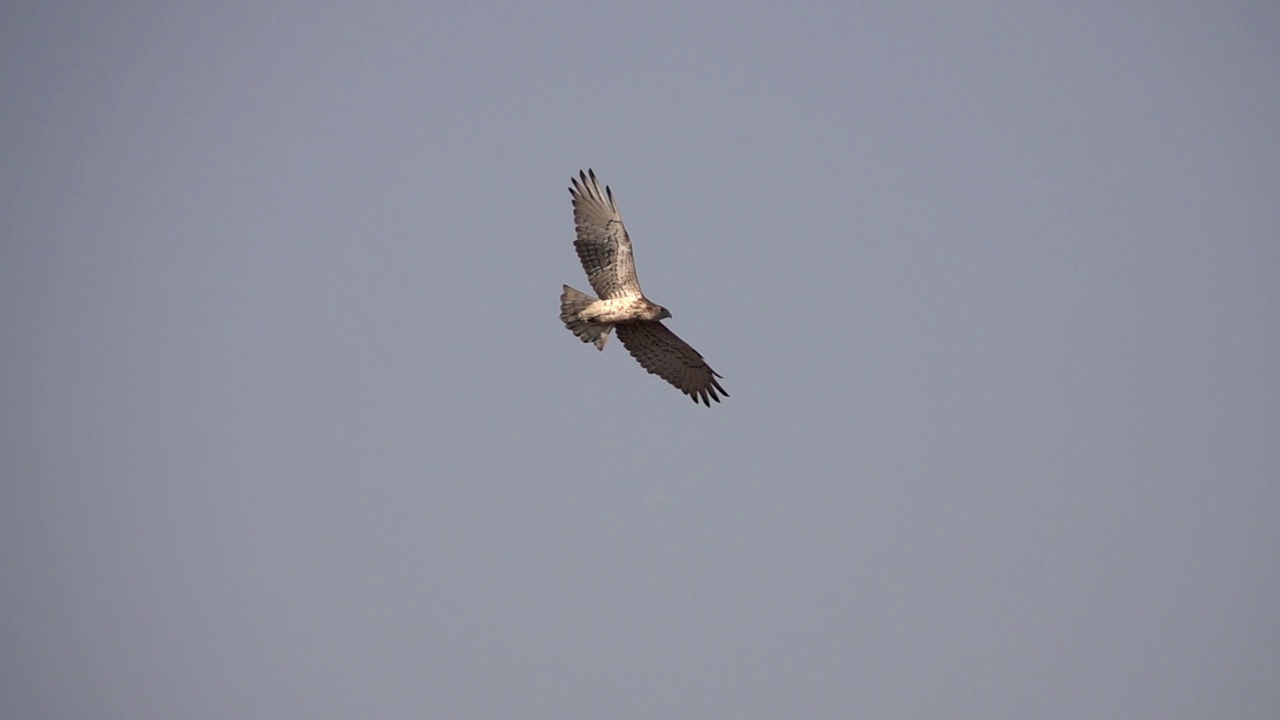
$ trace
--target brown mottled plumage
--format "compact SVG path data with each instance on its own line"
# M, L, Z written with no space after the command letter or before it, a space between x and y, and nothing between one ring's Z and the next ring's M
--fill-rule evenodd
M574 335L602 350L610 332L616 329L619 339L635 359L649 372L662 378L697 402L707 405L729 395L716 380L720 376L711 369L699 353L659 322L672 316L669 311L647 299L642 293L636 274L631 243L608 187L602 190L592 170L571 179L571 192L576 231L575 249L598 299L565 285L561 299L561 320Z

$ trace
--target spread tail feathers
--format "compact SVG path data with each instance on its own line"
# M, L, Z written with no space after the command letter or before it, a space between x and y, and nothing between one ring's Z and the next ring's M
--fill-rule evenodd
M597 300L595 298L565 285L561 297L561 308L560 319L571 332L585 343L593 343L602 351L613 325L592 324L578 318L578 314Z

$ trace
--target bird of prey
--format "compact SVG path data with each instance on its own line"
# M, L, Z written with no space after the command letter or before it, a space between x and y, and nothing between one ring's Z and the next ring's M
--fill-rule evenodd
M565 285L561 297L561 321L578 338L602 351L611 331L615 331L626 349L648 372L664 379L694 400L710 407L710 399L720 403L720 395L729 396L715 378L722 377L713 371L698 352L661 323L672 315L667 309L648 300L643 294L637 279L631 243L608 186L602 191L594 172L589 170L570 181L576 231L575 248L597 298Z

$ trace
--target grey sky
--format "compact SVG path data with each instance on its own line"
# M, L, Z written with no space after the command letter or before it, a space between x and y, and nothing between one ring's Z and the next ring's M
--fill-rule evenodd
M651 718L655 717L1068 718L1280 718L1280 170L1280 11L1271 3L1063 3L676 5L392 3L65 3L9 3L0 22L4 185L0 197L0 716L7 718ZM614 342L602 354L574 339L556 320L560 284L586 285L572 250L569 175L589 166L613 189L632 236L645 292L675 313L669 325L705 355L733 397L706 410L640 369Z

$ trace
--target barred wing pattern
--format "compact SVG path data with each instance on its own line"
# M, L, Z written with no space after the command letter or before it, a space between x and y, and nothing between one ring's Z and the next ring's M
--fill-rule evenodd
M712 370L698 352L659 322L620 323L614 327L618 338L632 355L648 372L659 376L690 397L696 403L700 401L710 407L710 399L720 403L719 395L730 396L715 379L720 376Z
M576 231L575 248L592 287L601 299L642 296L641 290L636 276L631 243L615 204L610 189L606 186L603 192L592 170L589 175L580 171L580 180L573 177L571 191Z

